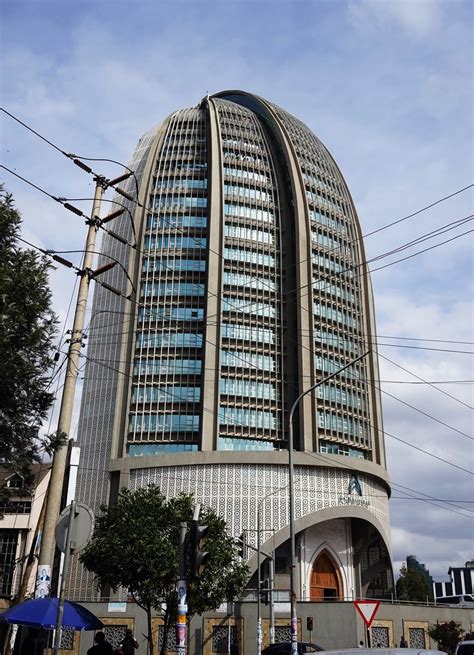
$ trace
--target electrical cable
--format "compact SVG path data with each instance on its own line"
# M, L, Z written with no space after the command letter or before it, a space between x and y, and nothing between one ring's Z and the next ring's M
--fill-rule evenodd
M131 286L134 294L136 295L136 290L134 285L126 269L121 262L112 255L93 250L46 250L45 253L52 256L55 254L71 254L84 253L93 254L110 259L119 265L125 275ZM129 296L123 296L125 299L130 300ZM94 277L95 281L100 283L100 280Z
M428 248L413 254L401 259L397 260L386 265L372 270L372 273L376 271L406 260L435 248L438 247L472 232L472 230L456 236L451 239L442 242L434 245ZM359 268L366 265L372 261L377 261L382 258L406 248L411 246L416 243L425 240L430 237L425 235L403 246L401 246L397 249L384 254L378 256L370 260L364 262L355 266L355 268ZM63 205L66 198L58 198L54 196L20 176L9 169L3 166L1 166L29 184L39 190L46 195ZM311 286L315 283L319 281L319 277L318 280L314 281L309 285L303 285L293 290L286 292L283 295L291 293L296 293L306 287ZM469 216L454 222L456 227L465 222L473 219ZM435 236L445 232L450 230L445 229L444 232L439 232L444 228L440 228L427 234L429 235L435 233ZM124 267L116 259L115 261L120 265L127 276L132 285L132 289L134 287ZM136 245L131 244L127 243L128 246L134 248L144 256L145 256L143 252L138 249ZM352 270L353 267L345 270L339 271L336 275ZM358 277L362 277L362 275L368 275L369 271L367 270L357 276ZM243 311L244 307L240 307L236 306L235 309L238 311ZM213 252L223 259L223 255L214 251ZM253 305L256 301L249 302L249 306ZM87 219L87 218L82 212L78 212L83 216ZM216 294L211 294L217 297L221 297ZM130 214L131 221L133 227L133 221ZM333 279L334 275L329 278L329 280ZM104 287L104 283L100 282L99 283ZM302 308L309 312L308 308ZM71 208L71 206L68 207L66 202L66 208ZM176 226L172 226L176 229L179 228ZM461 191L463 191L470 187L467 187ZM214 316L209 316L208 319L213 317ZM450 222L447 226L452 225ZM183 229L179 230L184 233ZM73 213L77 213L77 209L76 211ZM448 229L454 229L453 227ZM257 280L259 278L253 278ZM136 291L134 288L134 290L136 295ZM416 213L420 213L421 209L420 211ZM229 304L232 306L232 303ZM104 288L108 288L107 286ZM136 235L135 240L136 242Z
M127 271L121 262L111 255L92 250L65 250L61 251L44 249L20 237L16 237L21 241L42 253L50 257L54 260L76 271L77 274L82 275L86 271L77 267L70 262L61 258L56 256L60 254L88 253L102 256L110 259L120 266L131 286L134 294L136 294L136 289ZM113 290L109 286L104 284L100 279L92 275L92 279L97 283L109 290ZM130 297L117 292L117 295L120 295L130 301Z
M374 388L378 390L385 395L395 400L426 417L446 427L459 435L474 441L474 437L444 422L430 414L420 409L384 390L379 386L372 381L366 381Z
M368 236L381 231L415 216L455 196L460 194L469 189L474 185L469 185L441 198L430 204L408 215L379 228L356 239L349 243L354 243L360 241ZM3 108L0 109L28 129L69 158L76 157L72 155L65 152L31 128L12 114ZM79 157L78 159L102 161L110 161L114 163L117 163L123 167L123 164L106 159L90 158ZM138 197L138 183L135 174L129 168L124 166L128 170L134 174L137 192L137 199ZM154 211L154 208L148 208L143 211ZM300 264L308 260L302 260L295 265Z
M389 393L383 390L372 383L371 384L388 396L398 401L416 411L426 416L439 423L440 423L458 433L470 439L474 439L471 436L458 430L457 428L452 427L429 414L404 401ZM457 401L469 408L470 406L458 399L444 391L440 390L444 394ZM250 362L246 362L244 358L238 356L237 359L244 361L247 365L252 366ZM138 304L139 308L141 306L146 309L146 306ZM121 362L130 365L132 362ZM363 340L364 345L367 340ZM207 344L208 340L204 339ZM434 385L430 385L435 389ZM107 345L114 345L113 343ZM216 344L209 344L214 346Z
M124 168L133 174L135 180L137 200L135 202L140 206L138 202L138 182L134 171L120 162L106 158L95 158L85 157L68 153L43 136L4 108L0 106L0 110L9 116L59 152L70 159L74 157L81 160L88 161L102 161L114 163ZM470 184L449 194L399 219L395 220L361 236L351 242L352 243L359 242L366 238L416 216L468 190L474 186L473 184ZM304 259L298 263L303 263Z
M400 221L396 221L393 223L389 225L391 225L395 224L401 221L402 220L406 220L406 218L409 218L411 215L408 217L407 217L404 219L400 219ZM381 230L379 230L374 231L377 232ZM468 232L464 234L468 234L470 232ZM419 212L416 212L416 213L412 215L414 215ZM368 235L363 235L366 236L370 236ZM433 204L437 204L439 203L435 203ZM381 228L379 229L383 229L385 228ZM462 236L464 235L460 235L458 236ZM470 187L465 187L468 188ZM454 237L457 238L459 237ZM437 244L440 245L442 244ZM375 269L378 270L380 269ZM454 193L453 195L455 195ZM441 202L440 200L439 202ZM387 227L389 227L388 225ZM435 247L437 247L436 245Z
M10 171L11 172L15 175L17 175L21 179L25 181L52 198L59 201L61 200L59 200L39 187L35 185L34 185L20 176ZM416 253L397 261L403 261L421 253ZM448 242L455 239L461 237L459 236L464 236L464 234L468 234L470 232L466 232L466 233L459 235L458 235L452 239L448 240ZM413 243L420 242L420 240L426 240L421 238L417 241L411 242L411 243L406 245L405 247L409 247L409 246L413 245ZM435 244L435 246L433 246L421 252L425 252L426 250L430 250L443 244ZM387 254L392 254L395 252L399 252L404 247L400 247L400 248L390 252L390 253ZM374 269L376 270L380 270L380 268L384 268L388 265ZM435 231L436 235L440 234L438 229L437 231ZM375 259L378 260L384 256L380 256ZM389 265L393 265L395 263L399 263L397 262L393 262ZM123 269L127 276L128 276L123 266L122 267ZM116 260L119 265L121 265L119 261L117 260ZM460 220L456 223L459 224ZM7 167L2 167L5 168ZM5 169L8 170L10 169ZM424 237L427 238L429 237Z
M473 472L458 465L450 461L433 454L398 437L387 432L386 430L377 430L384 435L394 439L412 448L448 465L474 476ZM132 380L134 376L114 368L96 358L93 358L88 355L80 355L86 358L87 360L109 369L120 375ZM217 414L212 410L203 407L203 411L210 413L214 416ZM119 362L120 363L124 363L128 364L131 362ZM222 415L218 414L216 415L220 416Z
M107 202L112 204L117 205L124 209L129 217L134 239L135 244L125 244L135 249L137 246L137 239L135 227L132 214L130 210L126 204L116 199L107 199L102 197L100 202ZM92 197L86 198L79 198L61 197L60 200L69 202L84 201L90 201L92 202L96 199ZM104 231L109 232L101 225L97 226ZM100 222L108 217L100 218L100 217L96 217ZM112 233L111 236L117 236Z
M379 357L380 357L398 368L399 368L423 383L427 384L441 393L446 396L456 401L470 409L474 409L474 407L455 397L450 394L442 389L438 389L435 385L437 383L430 382L421 377L404 367L398 364L385 356L378 353Z
M392 398L405 405L411 409L431 419L452 430L460 435L472 440L473 440L473 437L444 422L428 413L412 405L390 393L382 389L372 381L368 381L373 387L377 389L384 394ZM245 362L247 365L252 366L251 362L249 362L243 358L239 356L236 358ZM126 361L120 362L120 361L116 363L122 363L128 366L132 365L132 361ZM109 345L116 345L119 343L117 341L116 343L108 344ZM449 394L448 394L452 399L458 400ZM209 341L204 339L205 342ZM94 345L98 345L95 342Z
M313 459L320 461L329 463L334 464L334 462L329 456L322 453L314 453L311 451L306 451L305 449L304 453L309 456ZM466 514L462 514L450 508L437 505L434 505L440 509L443 509L452 513L457 514L469 519L474 519L474 517L468 516ZM434 497L415 490L410 490L415 493L419 493L424 496L430 499L428 500L420 499L429 504L433 504ZM355 469L351 464L343 462L337 462L338 466L352 471ZM465 508L454 506L458 509L471 512L470 508ZM402 493L407 493L403 491L404 488L408 488L398 484L397 486L402 490Z
M384 253L373 258L344 268L339 271L332 273L324 278L318 278L314 279L309 283L284 292L279 296L283 303L288 301L283 297L293 294L299 293L305 288L313 290L314 285L322 282L327 285L323 287L315 287L321 292L329 290L333 281L345 273L350 273L352 281L371 275L375 272L394 265L424 253L455 240L472 232L471 229L450 239L447 239L439 243L405 257L376 268L370 269L366 266L373 261L381 259L392 255L389 253ZM457 225L444 231L449 231L458 227L463 224L473 220L473 216L470 215L456 221ZM302 306L303 311L310 313L310 309ZM358 273L354 274L355 269L365 269ZM250 301L247 306L251 306L256 301ZM212 315L208 318L217 318L217 315ZM244 309L245 305L239 308L239 312ZM420 239L425 240L423 234ZM325 251L325 256L329 253Z
M96 177L102 177L101 175L94 173L94 171L88 167L82 166L76 160L109 162L120 166L129 171L134 176L137 199L136 203L141 206L138 202L138 181L135 172L127 166L115 160L103 158L91 158L83 157L69 153L68 153L42 135L3 107L0 107L0 110L31 132L50 146L84 170Z

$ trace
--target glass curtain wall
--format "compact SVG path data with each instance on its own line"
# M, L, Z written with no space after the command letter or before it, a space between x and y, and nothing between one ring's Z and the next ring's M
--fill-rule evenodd
M207 157L205 116L199 108L178 111L172 116L156 163L146 219L140 286L140 307L138 317L128 436L128 455L173 453L197 450L199 442L203 335L203 299L205 288L207 233Z

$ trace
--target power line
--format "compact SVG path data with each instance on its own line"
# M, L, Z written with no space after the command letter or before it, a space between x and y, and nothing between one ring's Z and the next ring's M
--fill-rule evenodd
M423 415L463 436L469 439L473 440L473 437L465 433L424 411L414 406L382 389L373 382L367 380L367 382L386 395L405 405L411 409L418 412ZM237 359L242 360L246 364L250 366L253 364L244 358L237 356ZM132 360L128 361L118 362L129 366L132 364ZM110 342L106 345L116 345L120 342ZM204 342L208 342L212 345L216 345L203 338ZM448 395L453 399L458 400L449 394ZM93 345L97 345L96 341Z
M397 397L393 395L382 389L372 381L368 381L369 384L380 391L385 395L397 401L415 411L448 428L461 436L465 437L471 440L474 440L474 437L438 419L432 415L420 409Z
M474 186L471 184L443 197L424 207L408 215L390 223L362 236L357 238L348 244L360 242L364 238L381 231L415 216L426 211L434 206L443 202L455 196L460 194ZM3 108L0 109L5 112L5 113L50 145L67 157L71 159L80 166L81 163L74 159L75 155L69 154L38 133L25 123ZM117 163L127 169L134 175L136 187L137 197L138 199L138 183L134 172L130 169L122 164L113 160L105 159L78 157L78 159L104 161L110 161L114 163ZM154 212L154 207L150 208L147 208L143 211L149 211ZM181 228L181 231L178 226L174 225L173 227L179 231L184 232ZM300 264L307 260L300 260L296 265ZM219 253L214 253L221 257L223 256ZM134 202L136 201L132 198L128 198ZM209 252L214 252L211 248ZM52 195L51 198L56 199ZM136 202L141 206L137 200ZM81 167L84 167L83 163ZM334 253L337 250L333 250Z
M55 261L75 270L78 275L83 275L86 271L77 267L67 260L59 256L59 254L66 254L81 253L83 254L90 253L102 256L112 260L119 265L132 287L133 293L136 294L136 290L132 281L127 271L121 262L111 255L98 252L94 250L66 250L62 251L48 250L42 248L18 236L17 239L34 248L43 254L50 257ZM128 296L126 296L119 292L100 280L96 276L92 275L92 279L98 284L102 286L108 290L129 300L132 299Z
M472 504L471 501L462 500L444 499L445 500L438 499L440 500L434 498L430 495L425 493L397 483L392 483L392 486L401 489L403 494L408 492L419 494L431 500L436 500L439 502L443 502L454 507L458 509L465 509L465 511L473 512L470 508L461 508L455 503L461 503Z
M376 261L408 247L409 247L418 242L431 238L433 238L428 235L438 235L442 233L441 230L447 231L449 230L443 228L447 226L444 226L431 232L396 249L382 254L355 266L357 268L364 266L372 261ZM78 210L67 203L66 200L75 200L64 198L56 197L46 191L35 185L21 176L14 172L4 166L1 166L13 174L51 198L57 202L58 202L74 213L77 213L82 216L89 220L87 216L82 213L82 211ZM395 264L405 260L449 242L460 237L470 233L472 231L467 231L448 240L443 241L417 253L414 253L408 257L397 260L386 265L372 270L374 272ZM126 242L122 238L110 231L105 228L102 228L107 232L113 237L121 240L124 244L137 250L142 256L146 256L144 252L138 249L137 245L130 244ZM284 295L288 295L300 291L307 286L313 286L313 284L317 283L319 279L314 281L309 285L303 285L285 293ZM471 216L466 217L466 218L453 222L456 227L473 219ZM352 269L352 267L347 269L340 271L334 275L331 275L328 281L328 285L332 279L337 276ZM130 211L124 205L124 207L129 213L133 231L135 240L136 242L136 236L132 217ZM132 285L132 289L134 286L129 277L123 266L116 259L115 261L121 266L128 278ZM178 226L170 224L173 228L185 234L185 231ZM243 311L244 307L240 306L233 306L238 311ZM224 259L222 254L211 250L210 251L217 255L221 258ZM363 273L358 275L357 277L362 277L363 275L367 275L370 271L364 271ZM256 300L255 300L248 303L248 306L255 304ZM212 295L220 298L222 296L217 294L212 293ZM250 276L251 280L252 279L258 280L260 278L255 278L254 276ZM74 199L77 200L87 200L84 198ZM122 203L117 202L116 204L123 206ZM207 317L208 322L212 316ZM302 308L309 312L307 308L304 307ZM470 187L467 187L461 191L463 191ZM232 308L233 304L229 303ZM105 283L101 283L103 287ZM114 200L109 202L115 202ZM415 213L420 213L421 209L420 211ZM452 225L452 223L446 225ZM103 227L100 224L99 227ZM448 229L454 229L453 227ZM110 255L105 255L110 257ZM319 289L324 291L324 289ZM104 255L102 252L101 255Z
M452 344L467 345L474 345L474 342L468 341L461 341L442 339L437 339L421 337L394 336L379 335L378 334L378 338L384 339L401 340L405 340L425 342L442 343Z
M384 435L394 439L425 454L459 470L473 475L473 472L458 465L450 461L440 457L391 434L384 430L377 430ZM93 358L88 355L81 355L92 362L109 369L116 373L133 380L134 375L128 374L105 363L96 358ZM214 416L221 416L220 414L215 412L211 409L203 407L203 411L207 412ZM130 364L132 362L119 362L120 363ZM246 427L245 424L240 424ZM169 394L173 396L175 394Z
M447 427L455 432L472 440L473 438L469 435L453 427L428 413L423 411L395 396L383 390L372 382L370 384L386 395L398 401L416 411ZM470 408L470 406L444 391L440 390L451 398ZM240 359L249 365L252 364L239 356L236 358ZM210 343L210 345L216 346L216 345L203 338L203 340ZM133 362L121 362L129 365ZM137 304L139 306L147 308L145 305ZM115 344L110 342L106 345L113 345ZM435 389L434 385L430 385ZM123 336L122 332L121 336Z
M391 227L407 220L419 214L428 210L437 205L466 191L474 186L474 184L469 184L469 185L441 198L434 202L404 217L396 220L372 231L362 235L361 239L364 239L383 230L387 229Z
M85 219L88 224L93 220L97 222L97 227L101 229L120 241L124 244L132 248L136 249L136 244L130 244L123 238L103 226L103 222L107 220L107 216L102 219L98 217L91 218L85 214L79 209L69 204L69 201L80 201L93 200L93 198L77 198L77 199L55 196L12 170L1 164L0 168L2 168L61 205L73 213ZM135 242L137 241L135 228L132 215L128 207L116 199L112 200L102 198L102 202L108 202L121 207L127 212L129 217ZM102 255L103 253L98 253Z
M102 198L101 201L110 203L118 206L122 208L126 211L129 218L134 238L135 244L128 244L124 238L124 245L128 245L130 247L135 249L137 246L137 239L135 227L132 214L130 210L126 205L115 198L113 199L108 199ZM90 201L94 201L94 197L79 198L61 197L60 200L63 201L73 202ZM98 227L104 231L110 234L113 238L117 238L117 235L103 227L102 223L107 217L103 219L96 217L98 220Z
M12 171L9 172L11 172L15 175L16 175L25 181L33 186L47 195L48 195L53 199L61 203L62 205L61 199L56 198L44 190L39 187L38 187L35 185L34 185L24 178L23 178ZM377 259L377 260L383 257L383 256L387 256L388 254L392 254L401 250L403 247L400 247L400 248L390 252L385 255L381 255L375 259ZM401 260L398 261L402 261L404 260L412 257L420 253L415 253L406 258L404 258ZM414 241L409 244L408 243L405 247L408 247L412 245L417 242L417 241ZM443 244L436 244L437 245L430 247L432 248L425 249L428 250ZM458 238L463 235L468 233L467 231L465 234L459 235L453 238ZM384 266L374 270L380 270L380 268L384 268L387 266ZM388 265L392 265L398 262L392 262L392 263ZM437 234L439 233L439 229L436 233ZM419 241L422 240L421 238L417 240ZM146 309L146 305L141 305L144 306ZM451 239L447 241L450 241L454 239ZM44 254L48 254L50 253L46 253ZM172 226L175 227L176 229L176 226ZM223 256L221 255L220 255L221 257ZM119 262L118 262L119 264L121 263ZM5 168L7 167L2 167ZM5 169L8 170L10 169ZM458 223L460 222L459 220ZM421 251L424 252L426 251ZM419 213L418 211L417 213ZM427 236L426 238L428 238ZM129 243L128 245L130 245ZM433 418L432 416L431 418ZM445 423L444 425L446 425ZM468 436L467 434L466 436ZM122 267L123 269L123 266ZM128 275L127 276L128 278Z
M379 381L388 384L396 384L417 385L421 385L426 384L430 385L435 384L474 384L474 378L469 380L445 380L425 381L427 382L421 381L416 382L414 381L386 380ZM453 399L464 404L458 398L453 397ZM470 405L468 408L472 409Z
M383 430L383 434L410 447L431 457L450 466L467 473L470 475L474 475L474 472L468 469L466 469L450 461L436 455L413 444Z
M334 464L334 461L329 456L322 453L314 453L311 451L304 451L304 453L314 459L325 462L329 463ZM450 508L437 505L433 505L436 507L459 515L470 519L473 518L465 515ZM424 501L432 505L435 499L431 496L422 492L415 490L410 490L414 493L418 493L424 496L428 499ZM354 471L354 466L348 463L338 461L337 464L339 467L347 469L351 471ZM402 493L407 493L402 490L408 488L404 486L399 484L395 486L398 486L402 491ZM471 512L471 510L460 507L454 506L458 509Z
M465 406L469 409L474 409L472 406L459 399L434 385L439 384L439 382L430 382L421 377L404 367L390 359L385 356L378 353L379 357L387 361L415 378L420 381L424 384L426 384L444 395L452 399Z
M473 219L471 215L466 217L458 220L441 227L405 244L394 250L384 253L364 262L340 271L335 274L331 275L327 281L327 285L336 277L355 268L362 268L372 261L376 261L407 248L434 236L438 236ZM68 210L89 220L89 219L82 211L78 210L67 202L67 198L56 197L3 165L1 167L49 197L53 200L61 204ZM472 231L468 231L461 234L413 254L372 270L372 273L387 267L406 260L450 242L460 237L470 233ZM302 291L306 287L317 283L321 279L319 278L307 285L302 285L294 289L287 291L283 295L288 295ZM183 229L164 219L172 227L177 231L189 236ZM138 249L137 244L124 243L128 246L137 250L142 256L146 256L144 252ZM224 261L224 256L219 252L209 249L209 251L214 253ZM368 269L355 277L361 277L369 274ZM130 213L131 222L133 227L135 242L136 237L133 225L133 220ZM242 311L245 307L236 307L234 308L238 311ZM150 211L154 212L154 208L147 208L143 211ZM261 280L249 274L250 279ZM109 232L113 238L117 238L117 235ZM248 303L249 307L257 301L252 301ZM471 187L467 187L458 192L464 191ZM420 213L424 210L420 210L413 215ZM197 240L199 237L188 237ZM331 250L324 253L329 254ZM300 263L307 260L301 260ZM319 290L324 291L324 288ZM211 315L208 319L213 317Z
M84 164L81 160L88 161L98 161L109 162L120 166L129 171L134 178L136 190L137 199L130 198L140 206L141 206L138 200L138 181L135 172L127 166L115 160L103 158L88 158L68 153L28 125L13 114L2 107L0 107L0 111L2 111L11 118L17 122L64 156L70 160L80 168L86 172L91 174L95 177L102 177L101 175L97 174L88 166Z
M463 236L465 236L473 232L473 230L469 230L451 238L412 254L380 267L371 270L370 273L376 272L376 271L384 269L390 266L407 260L424 253L435 249L441 246L454 241Z

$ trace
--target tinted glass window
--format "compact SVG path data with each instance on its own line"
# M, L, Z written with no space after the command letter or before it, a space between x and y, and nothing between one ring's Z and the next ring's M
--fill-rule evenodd
M474 655L474 642L470 643L460 644L457 649L457 655Z

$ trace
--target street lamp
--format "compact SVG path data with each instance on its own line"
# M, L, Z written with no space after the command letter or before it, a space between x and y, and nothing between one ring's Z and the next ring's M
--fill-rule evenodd
M295 549L294 510L294 501L293 484L294 474L293 451L293 415L296 408L303 397L319 386L364 358L370 351L366 352L331 374L327 376L304 391L296 398L289 412L288 427L289 489L289 516L290 538L290 594L291 616L291 655L298 655L297 648L297 623L296 602L295 579L296 560Z

